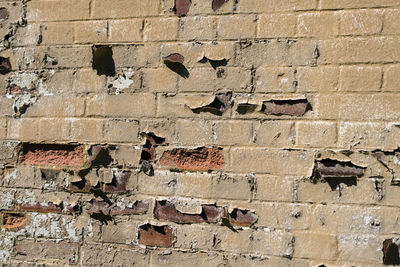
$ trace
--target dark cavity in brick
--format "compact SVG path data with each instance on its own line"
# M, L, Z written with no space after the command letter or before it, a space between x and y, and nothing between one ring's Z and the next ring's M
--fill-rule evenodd
M234 209L230 214L232 225L237 226L249 227L253 225L258 219L258 217L254 212L247 210Z
M113 174L112 182L110 183L106 183L104 189L105 192L110 193L118 193L125 192L126 190L126 186L130 178L131 174L131 172L129 171L114 171Z
M112 217L110 214L110 204L105 201L99 201L93 198L90 202L91 206L88 211L89 215L94 219L98 220L103 223L107 225L109 221L112 221Z
M396 265L396 266L400 265L399 248L400 243L400 239L386 239L383 243L383 249L382 247L383 255L383 264L388 265Z
M21 162L25 164L42 165L69 166L83 166L84 156L83 148L81 145L53 144L39 144L23 143L22 149Z
M8 229L14 229L19 228L25 225L26 223L28 218L26 214L22 213L3 213L3 220L2 227Z
M1 9L0 7L0 22L2 22L8 19L9 17L9 12L6 8L2 7Z
M44 180L48 181L52 181L56 180L56 179L58 175L61 171L56 169L40 169L41 174L41 178Z
M199 59L199 63L208 63L206 62L210 63L210 65L214 68L212 69L216 69L221 66L226 66L228 62L225 58L220 60L216 60L210 59L204 56L200 61Z
M198 114L203 112L207 112L218 116L222 116L222 115L232 104L231 100L232 96L232 92L227 92L229 93L225 93L217 94L214 99L211 103L205 106L191 109L194 113Z
M112 47L108 46L100 45L94 45L96 46L92 46L92 68L97 71L97 75L115 76L115 64L113 58L113 54Z
M176 209L174 204L168 201L157 201L155 209L154 214L156 218L162 220L166 220L181 224L202 223L216 223L222 219L227 216L226 210L222 207L218 207L214 205L202 205L202 210L200 214L188 214L180 212Z
M172 229L168 226L158 226L147 224L139 227L139 243L143 245L149 246L162 247L171 247L172 245Z
M183 64L184 60L184 56L178 53L174 53L164 57L163 58L164 64L171 70L179 75L183 78L185 78L185 79L189 77L189 72L185 66Z
M174 11L177 16L185 16L188 12L190 8L191 4L191 0L175 0L175 2Z
M112 157L110 156L109 149L108 147L101 145L92 145L88 151L87 164L92 167L106 167L110 165L113 161Z
M238 104L237 107L236 111L241 115L243 115L251 113L255 111L257 107L258 106L254 104L242 103L240 104Z
M279 116L283 115L294 116L303 116L306 112L306 111L311 109L311 105L309 103L307 99L298 99L294 100L271 100L263 102L262 108L261 111L262 112L268 115L275 115Z
M12 68L11 65L9 58L4 57L0 57L0 74L6 74L10 72Z
M230 0L213 0L212 4L212 8L214 12L215 11L222 7L223 5L229 1Z
M206 171L216 169L221 169L224 165L224 158L222 152L222 148L208 148L202 147L195 149L188 149L178 148L164 152L161 158L161 164L165 166L169 167L173 169L183 170L202 171Z
M141 154L141 158L140 162L142 171L146 174L151 176L154 174L154 170L152 165L151 162L153 162L155 154L155 147L165 142L165 138L159 137L154 134L155 133L149 132L144 132L140 135L145 138L146 141L142 148Z

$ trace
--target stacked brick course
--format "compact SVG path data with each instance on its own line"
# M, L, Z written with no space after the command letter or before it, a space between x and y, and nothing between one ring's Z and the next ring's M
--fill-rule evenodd
M39 265L122 266L363 266L400 265L400 0L34 0L0 0L0 263L11 266Z

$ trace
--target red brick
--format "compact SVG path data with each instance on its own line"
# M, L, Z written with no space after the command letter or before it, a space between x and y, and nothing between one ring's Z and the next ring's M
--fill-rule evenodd
M173 241L172 228L168 226L156 226L148 224L139 227L139 243L143 245L151 246L164 247L171 247Z

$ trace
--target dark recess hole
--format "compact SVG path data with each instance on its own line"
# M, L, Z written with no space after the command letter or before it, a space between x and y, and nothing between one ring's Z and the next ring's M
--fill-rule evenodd
M252 104L248 104L244 103L245 104L238 104L237 108L237 112L242 115L254 112L255 111L257 106Z
M355 177L331 177L329 178L325 178L326 181L330 187L332 191L336 190L337 189L339 184L344 184L348 186L357 186L357 178Z
M108 46L98 45L92 47L92 54L93 56L92 67L95 71L96 70L98 75L115 76L115 64L113 58L113 54L112 47Z
M101 167L106 167L110 165L111 164L113 160L109 153L108 149L104 148L96 148L99 149L95 154L95 151L93 151L94 147L91 147L88 151L89 158L95 155L95 159L91 162L91 166L98 167L103 166Z
M228 62L226 59L218 60L213 60L206 58L208 57L203 57L202 59L197 62L201 63L205 63L209 62L211 66L212 66L214 70L215 69L221 66L226 66Z
M392 239L387 239L389 240L385 240L383 244L383 254L384 252L383 259L383 264L388 265L396 265L396 266L400 265L399 247L394 243L393 244Z
M92 218L99 221L104 224L107 225L109 224L107 223L113 220L112 216L103 214L101 213L95 213L91 215L91 219Z
M182 64L177 62L165 62L165 64L168 68L176 73L181 76L181 77L186 79L189 78L189 72L186 67Z
M0 74L4 74L2 75L9 73L11 70L11 64L9 58L1 57L0 58Z

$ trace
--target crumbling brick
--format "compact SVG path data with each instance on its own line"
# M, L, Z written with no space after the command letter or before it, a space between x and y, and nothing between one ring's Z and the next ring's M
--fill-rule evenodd
M111 209L109 214L112 216L119 215L139 215L146 214L149 208L149 206L148 202L142 201L137 201L130 207L126 207L122 208L117 206L118 207L114 207Z
M228 217L225 209L221 207L218 207L214 205L202 205L202 209L201 213L197 214L186 214L181 212L176 209L174 204L168 201L157 201L154 213L155 217L162 220L167 220L182 224L189 223L215 223L219 221L223 218Z
M231 103L232 92L227 92L229 93L225 93L217 94L214 99L210 104L203 106L190 109L195 113L207 112L220 116L230 107L232 102Z
M12 69L11 64L9 58L1 57L0 58L0 74L4 74L2 75L9 73ZM1 12L0 15L1 17Z
M173 169L187 170L198 171L204 171L216 169L221 169L225 164L224 157L222 153L222 149L218 148L208 148L203 147L195 149L188 149L178 148L164 152L162 156L160 161L162 165L169 167Z
M222 7L225 3L229 1L230 0L213 0L212 5L212 9L215 11Z
M318 171L322 178L339 177L358 177L363 175L365 171L366 168L355 165L351 162L344 162L336 160L329 159L325 159L317 162L317 167Z
M183 16L187 14L190 8L191 4L191 0L175 0L175 4L174 9L176 15L179 16Z
M0 7L0 22L7 20L9 17L9 12L6 8L2 7L1 9Z
M149 224L147 224L139 227L139 243L143 245L149 246L166 247L171 247L173 241L172 228L168 226L157 226Z
M184 62L184 56L178 53L173 53L169 55L164 57L163 58L165 64L172 63L176 63L183 64Z
M17 229L22 227L26 224L29 216L23 213L3 213L2 223L2 227L6 229Z
M184 60L184 56L178 53L174 53L167 56L163 57L164 64L171 70L178 74L179 75L184 78L188 78L189 76L189 72L183 64Z
M24 143L22 147L22 153L20 161L25 164L40 165L72 166L82 166L84 161L84 154L82 145L46 144L38 144Z
M237 110L236 108L237 113L242 114L240 115L248 114L253 112L257 109L257 105L253 104L243 103L241 103L237 105Z
M248 210L234 209L230 214L232 225L237 226L241 226L248 227L254 224L258 219L258 217L255 213Z
M126 187L131 175L131 172L129 171L114 171L113 174L112 182L110 183L106 183L105 186L104 191L107 192L113 193L124 192L127 190Z
M263 102L262 108L261 111L266 114L270 115L274 115L281 116L279 115L299 116L303 116L306 112L309 106L309 103L307 99L298 99L294 100L271 100Z
M61 171L62 170L54 169L40 169L41 173L42 179L48 181L52 181L56 180L56 179L58 175Z

